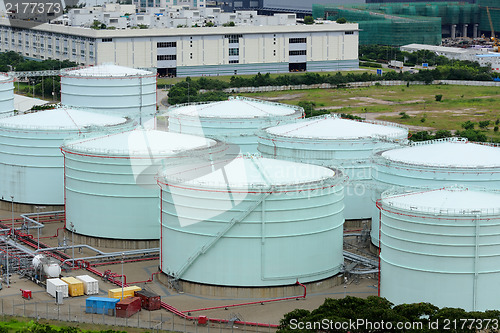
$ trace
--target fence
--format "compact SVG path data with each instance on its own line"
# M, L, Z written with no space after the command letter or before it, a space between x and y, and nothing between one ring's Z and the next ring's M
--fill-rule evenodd
M196 321L185 320L173 314L163 310L149 311L143 310L129 318L122 318L105 314L104 308L101 314L93 314L85 312L86 307L82 305L66 304L58 305L53 301L35 302L32 300L17 301L8 299L1 299L0 304L0 308L3 320L7 316L13 316L31 318L38 320L42 319L55 320L67 322L70 327L72 323L82 323L120 327L128 327L146 329L153 332L162 331L167 331L197 333L211 333L221 332L227 333L232 332L236 328L244 332L249 332L274 333L275 329L268 327L243 326L239 325L235 326L227 323L210 323L206 325L198 325ZM233 315L238 315L227 312L228 320Z
M263 92L278 91L295 90L318 89L352 88L367 87L378 85L385 86L399 86L406 85L409 81L395 80L393 81L379 81L353 82L336 85L327 83L307 85L294 85L272 86L248 87L236 87L224 89L224 92L231 93L242 93ZM500 87L500 82L488 81L476 81L454 80L433 80L430 84L436 85L440 84L453 85L476 86L481 86ZM422 81L411 81L409 85L425 85L426 83ZM200 93L206 92L209 90L200 90Z

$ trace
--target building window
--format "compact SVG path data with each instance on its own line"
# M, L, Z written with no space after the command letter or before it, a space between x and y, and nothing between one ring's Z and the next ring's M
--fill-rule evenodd
M239 43L239 38L240 38L244 37L240 34L236 34L234 35L225 35L225 38L228 38L230 44L233 43Z
M176 60L176 55L157 55L157 60Z
M290 44L297 43L306 43L307 41L307 39L305 38L289 38L289 42Z
M346 36L347 35L351 35L354 34L354 31L345 31Z
M102 38L102 42L112 42L112 38Z
M229 48L229 56L239 56L239 48Z
M193 55L194 54L190 53L190 59L193 59Z
M157 48L165 48L176 47L176 42L157 42Z
M293 51L289 51L289 55L292 56L306 55L306 50L291 50Z
M232 64L239 63L239 60L229 60L229 63Z

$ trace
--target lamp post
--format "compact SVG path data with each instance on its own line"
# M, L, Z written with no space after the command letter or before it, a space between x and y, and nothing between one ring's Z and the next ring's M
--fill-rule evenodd
M6 243L6 279L7 287L10 288L9 275L9 247L8 240L7 236L5 237Z
M76 230L74 225L73 222L70 222L70 229L72 233L72 256L73 262L72 260L73 266L74 267L75 260L74 249L75 249L74 246L74 233Z
M40 209L43 209L47 207L43 206L35 206L35 207L37 211L37 222L40 223L39 217ZM39 242L40 236L39 238L40 234L39 236L40 230L40 226L38 226L37 231L37 243L38 249L40 248L39 246Z
M121 268L121 288L122 286L121 300L123 300L124 296L124 282L123 278L124 272L123 268L124 264L124 253L122 253Z
M11 210L12 216L11 214L12 222L12 233L14 241L15 241L15 237L14 220L14 201L13 203L14 196L11 195L10 198L11 196Z

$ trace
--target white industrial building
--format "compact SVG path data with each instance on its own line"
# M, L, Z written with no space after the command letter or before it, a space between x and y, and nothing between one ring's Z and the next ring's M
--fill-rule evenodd
M410 44L399 47L401 51L410 52L410 53L422 50L430 51L439 56L443 56L450 59L474 61L479 63L482 66L491 66L491 71L500 71L500 56L497 52L492 53L492 49L483 47L477 48L466 48L449 47L421 44Z
M118 65L139 68L157 68L159 75L193 76L243 74L297 71L328 71L358 68L358 24L331 24L280 26L253 26L250 30L247 26L224 27L198 27L166 29L145 29L97 30L59 25L44 24L32 27L29 22L17 22L15 28L11 26L8 19L0 18L0 52L14 51L26 57L37 59L47 59L68 60L87 65L94 65L112 62Z

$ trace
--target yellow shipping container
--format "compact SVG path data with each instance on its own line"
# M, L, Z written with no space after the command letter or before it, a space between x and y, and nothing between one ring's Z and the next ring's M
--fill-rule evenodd
M135 286L132 286L128 287L124 287L123 290L123 294L124 298L134 297L134 292L136 291L140 291L143 289L142 288ZM113 298L120 299L122 295L122 288L114 288L116 289L112 289L108 290L108 298Z
M73 297L80 296L84 295L84 289L83 282L73 277L65 277L61 278L62 281L68 284L68 293L70 297Z

